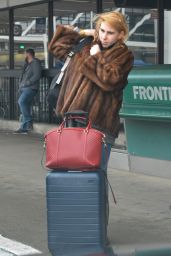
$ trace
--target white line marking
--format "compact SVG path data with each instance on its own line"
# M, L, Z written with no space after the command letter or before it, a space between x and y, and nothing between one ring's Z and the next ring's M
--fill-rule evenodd
M1 234L0 237L0 249L4 250L8 252L12 253L17 256L31 255L36 254L40 254L43 253L27 245L25 245L16 241L11 240L2 236Z
M1 249L0 250L0 256L15 256L15 255L5 251Z

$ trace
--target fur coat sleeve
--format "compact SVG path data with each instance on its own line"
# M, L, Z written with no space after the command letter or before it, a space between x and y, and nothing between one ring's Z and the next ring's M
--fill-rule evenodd
M48 46L48 50L57 58L61 60L65 60L65 59L73 46L75 44L80 40L80 36L79 33L61 25L57 25L56 28L56 30Z
M132 52L128 50L127 46L123 43L117 43L117 44L112 47L112 48L105 51L100 52L94 55L88 57L80 68L80 71L89 79L95 84L100 87L103 91L110 92L120 89L123 89L124 85L128 84L127 83L127 78L128 74L132 67L134 58Z

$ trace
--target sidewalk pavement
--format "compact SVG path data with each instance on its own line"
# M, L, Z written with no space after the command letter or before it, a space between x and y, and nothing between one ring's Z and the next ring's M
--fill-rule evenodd
M0 134L0 228L0 234L9 238L31 246L41 251L43 256L49 256L47 245L46 210L45 183L46 171L41 168L41 160L43 148L43 136L34 134L26 135L15 135L9 132L1 131ZM115 192L117 200L117 205L115 206L110 194L110 212L109 233L110 241L115 252L153 244L171 244L171 180L157 177L153 177L111 169L108 170L110 182Z

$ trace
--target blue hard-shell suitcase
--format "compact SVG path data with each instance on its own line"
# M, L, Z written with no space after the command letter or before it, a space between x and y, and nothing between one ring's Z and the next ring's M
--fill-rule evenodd
M100 169L95 172L72 172L58 171L49 172L46 179L47 197L47 207L48 229L48 247L53 256L84 256L93 255L104 252L106 243L107 226L106 195L106 188L104 175Z

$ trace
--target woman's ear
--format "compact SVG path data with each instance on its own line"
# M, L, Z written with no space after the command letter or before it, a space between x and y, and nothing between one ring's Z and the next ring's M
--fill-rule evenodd
M121 31L119 35L119 40L124 40L125 36L125 35L124 31Z

